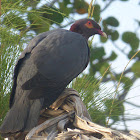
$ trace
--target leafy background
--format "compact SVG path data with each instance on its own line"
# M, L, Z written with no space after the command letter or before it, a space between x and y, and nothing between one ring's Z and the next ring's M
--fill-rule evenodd
M127 122L140 119L140 115L136 114L131 114L123 105L128 104L132 106L132 108L140 108L139 104L131 103L127 97L131 90L133 93L133 85L139 80L140 74L140 52L136 55L125 70L120 81L120 77L126 65L132 57L140 48L139 42L140 30L140 21L139 17L129 17L131 10L136 8L132 6L140 6L140 2L129 0L96 0L95 2L91 0L30 0L26 1L16 0L2 0L0 10L0 81L0 125L8 109L9 94L11 90L13 69L17 59L21 52L27 45L30 40L35 36L40 33L57 28L63 28L68 29L73 22L78 19L88 17L90 12L94 14L91 18L100 23L101 27L108 35L108 39L100 37L96 37L90 39L89 44L91 51L90 63L84 73L74 80L69 86L79 91L80 95L87 107L94 122L111 127L116 127L116 125L122 125L121 129L126 131L132 128L127 126ZM123 13L119 12L119 6L123 5L125 8L125 4L130 3L130 1L133 9L127 9L128 13L126 19L133 20L133 30L125 29L125 25L121 19ZM136 99L139 97L134 93L132 98ZM116 16L113 15L113 10L117 9ZM121 66L121 70L117 68ZM118 86L119 81L120 82L119 89ZM122 55L121 59L118 58ZM120 65L116 66L119 62ZM101 22L100 22L101 16L102 18ZM124 12L126 11L124 7ZM122 29L122 24L124 28Z

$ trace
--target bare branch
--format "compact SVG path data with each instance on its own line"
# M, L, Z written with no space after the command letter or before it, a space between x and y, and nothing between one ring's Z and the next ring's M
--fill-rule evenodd
M123 115L125 115L123 111L122 119L124 124L125 130L125 131L129 131L128 130L126 123L125 116Z
M106 10L111 4L112 2L113 4L114 0L110 0L101 11L102 12Z
M54 3L58 1L59 0L53 0L50 4L49 6L51 7L55 4Z
M72 93L68 94L67 92L57 99L53 105L53 108L50 110L46 109L44 112L46 115L43 117L48 116L49 111L53 112L50 114L54 115L52 113L60 110L62 113L51 117L51 118L46 117L43 123L42 123L36 127L33 128L27 135L25 139L28 140L37 139L35 140L42 139L50 139L50 140L54 139L58 140L63 139L85 139L83 140L90 139L95 139L99 140L104 139L116 139L120 140L124 139L131 140L129 139L134 140L140 136L140 132L136 131L131 131L131 135L124 134L121 132L104 127L94 123L89 120L86 115L87 111L81 100L78 95L77 92L71 89L67 90L68 91ZM85 109L85 113L83 112Z
M102 82L115 81L111 78L103 78ZM132 71L131 70L130 68L128 69L124 72L124 75ZM113 73L115 77L116 77L120 75L122 74L120 72L119 74ZM133 78L133 80L134 80L134 79Z
M64 25L59 25L58 24L59 28L63 28L68 26L72 24L74 21L73 20Z
M127 56L127 53L124 52L124 49L120 49L115 42L111 40L112 43L115 47L116 48L122 53L126 56Z
M124 102L126 103L139 108L140 106L140 105L137 105L133 103L126 101Z

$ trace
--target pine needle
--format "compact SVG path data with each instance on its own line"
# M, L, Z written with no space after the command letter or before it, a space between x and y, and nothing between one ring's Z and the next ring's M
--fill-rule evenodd
M119 82L116 89L114 97L112 103L110 110L108 119L106 124L108 125L109 124L109 120L112 112L115 99L117 94L116 94L120 85L122 77L123 77L124 72L131 61L140 51L140 50L136 52L131 58L125 67L120 77Z
M93 0L91 0L90 5L89 3L88 14L88 18L91 18L93 15L94 9ZM94 5L95 3L95 1L97 0L94 0Z

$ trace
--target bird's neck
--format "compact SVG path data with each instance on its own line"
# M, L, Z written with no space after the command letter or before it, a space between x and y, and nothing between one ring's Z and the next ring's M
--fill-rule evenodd
M81 34L88 42L88 38L90 38L85 35L84 34L82 31L83 30L80 30L79 26L75 24L73 24L70 29L70 31Z

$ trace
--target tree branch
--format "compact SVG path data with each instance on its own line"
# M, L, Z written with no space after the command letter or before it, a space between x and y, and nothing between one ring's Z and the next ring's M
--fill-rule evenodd
M102 82L107 82L111 80L112 81L113 81L112 78L103 78ZM127 74L127 73L131 72L131 69L130 68L126 70L123 75ZM115 78L116 77L120 75L121 75L121 73L117 74L114 73Z
M59 25L58 24L59 28L63 28L68 26L72 24L74 21L73 20L68 23L64 25Z
M124 102L126 103L139 108L140 106L140 105L137 105L133 103L126 101Z
M136 136L139 136L140 133L136 131L133 131L133 133L136 133L134 138L132 136L124 134L118 131L107 128L94 123L90 121L90 116L87 116L87 110L77 92L71 89L67 89L70 93L65 92L57 99L49 109L45 109L42 113L44 114L43 122L39 125L33 128L27 135L25 139L26 140L30 140L35 139L39 140L40 139L51 139L49 140L56 139L80 139L78 138L85 139L95 139L99 140L104 139L111 139L109 140L116 139L120 140L124 139L131 140L135 140ZM50 116L50 118L47 117Z
M127 53L124 52L124 49L120 49L115 42L111 40L112 43L115 47L116 48L122 53L126 56L127 56Z
M49 7L53 7L51 6L55 5L53 4L59 0L54 0L50 3Z
M125 117L124 115L125 115L123 111L122 120L124 124L125 130L125 131L129 131L128 130L126 122Z
M106 10L111 4L112 3L116 0L110 0L101 11L102 12Z

